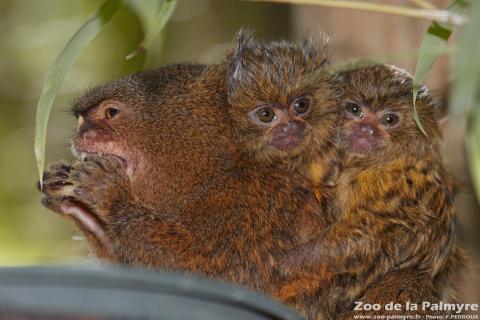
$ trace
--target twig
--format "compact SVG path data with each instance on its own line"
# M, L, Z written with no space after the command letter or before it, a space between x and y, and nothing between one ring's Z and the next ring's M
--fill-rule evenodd
M436 10L438 9L435 5L431 3L426 0L410 0L408 1L412 2L418 6L418 7L426 9Z
M297 4L318 5L338 8L351 9L374 12L397 15L423 19L434 20L441 23L447 23L455 25L463 25L466 21L466 17L446 10L423 9L411 8L389 5L370 3L361 1L335 0L247 0L247 1Z

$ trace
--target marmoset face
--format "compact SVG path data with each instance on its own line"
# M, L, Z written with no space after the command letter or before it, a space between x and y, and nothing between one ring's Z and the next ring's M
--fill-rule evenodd
M72 144L72 153L82 160L93 155L105 156L103 155L114 156L120 160L130 177L134 177L138 172L140 158L138 153L135 148L129 145L128 140L129 135L127 134L135 121L135 108L130 105L127 101L123 101L117 97L107 97L99 100L87 105L80 100L74 107L74 113L78 120L76 132ZM87 94L84 98L92 97Z
M308 39L301 44L295 45L285 42L256 42L247 35L239 34L231 57L228 79L229 83L228 90L229 111L234 120L245 150L253 155L259 161L273 161L295 157L330 134L337 112L334 101L334 94L327 74L321 74L326 63L326 57L324 49L325 43L319 45ZM317 77L310 77L317 73Z
M231 165L230 159L235 157L236 150L232 144L230 124L226 122L227 114L210 106L211 102L219 96L216 91L206 92L201 83L196 87L186 85L195 82L201 70L197 67L185 65L170 65L157 70L146 71L94 88L81 97L73 106L73 112L79 121L72 143L73 153L81 159L93 155L107 155L117 157L124 166L138 196L150 202L168 198L173 200L176 193L188 193L192 187L201 184L205 176L216 174L224 167ZM150 195L146 190L155 190Z
M440 131L435 117L436 107L432 98L425 87L419 92L416 105L420 120L427 133L427 137L422 133L415 122L413 115L413 77L406 72L388 65L376 65L352 70L337 74L334 80L339 96L338 107L342 112L340 139L344 149L351 155L362 157L390 158L401 153L410 150L419 151L440 135Z

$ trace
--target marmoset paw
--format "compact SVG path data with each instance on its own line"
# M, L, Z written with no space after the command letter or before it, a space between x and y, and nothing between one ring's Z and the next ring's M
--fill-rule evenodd
M82 162L77 162L72 165L61 163L54 165L47 170L44 175L44 180L42 191L46 196L42 202L47 208L59 213L64 213L61 207L62 202L68 200L69 203L77 203L91 211L96 215L98 219L104 222L111 210L114 203L129 199L130 183L121 162L116 157L99 157L95 156Z
M113 251L112 243L106 233L110 217L110 212L114 199L128 199L129 182L121 162L114 157L93 157L82 162L77 162L72 165L64 163L59 163L52 166L44 173L41 191L46 194L41 203L49 209L74 220L81 230L85 231L98 252L105 252L100 256L112 255Z
M71 165L61 162L52 166L44 172L43 177L43 183L41 186L40 182L37 182L37 188L45 194L45 196L42 200L42 204L49 209L58 213L62 213L61 210L61 204L65 199L63 190L72 185L68 180L70 175Z
M71 189L67 186L65 189L66 195L84 204L89 208L96 212L101 218L105 218L112 211L112 207L115 203L128 200L130 196L130 183L121 162L116 157L99 157L95 156L84 161L75 163L71 170L70 176L68 182L72 184Z

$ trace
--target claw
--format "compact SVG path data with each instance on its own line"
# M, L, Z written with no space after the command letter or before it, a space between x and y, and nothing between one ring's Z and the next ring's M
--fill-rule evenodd
M59 172L57 175L59 178L66 179L69 177L69 174L65 172Z
M60 200L56 199L47 196L42 199L41 202L43 206L57 213L60 213L57 204L59 201Z
M58 181L56 182L52 183L54 184L50 184L57 188L59 188L63 187L67 185L72 185L72 183L65 181Z
M52 199L48 197L46 197L42 199L41 200L42 205L48 208L51 208Z

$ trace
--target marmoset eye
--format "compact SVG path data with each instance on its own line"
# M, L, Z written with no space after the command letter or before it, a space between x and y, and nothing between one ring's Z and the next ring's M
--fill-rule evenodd
M352 102L348 102L346 105L347 112L355 116L361 116L362 114L361 107L356 103Z
M300 115L304 114L308 112L310 108L310 99L309 99L306 97L302 97L297 99L296 99L293 104L293 109L295 113L295 114Z
M261 122L268 123L274 120L275 116L275 113L272 108L266 107L261 107L255 114L256 116Z
M119 113L119 110L115 108L111 107L110 107L106 109L105 113L105 117L109 119L113 118L114 117Z
M392 126L398 123L399 119L400 118L396 115L391 113L387 114L386 114L381 118L380 123L385 126Z

